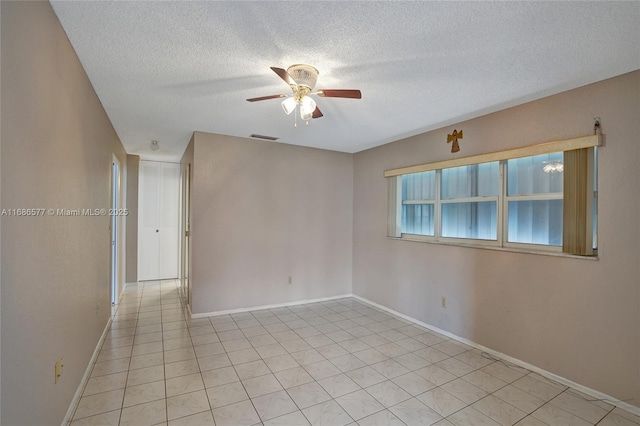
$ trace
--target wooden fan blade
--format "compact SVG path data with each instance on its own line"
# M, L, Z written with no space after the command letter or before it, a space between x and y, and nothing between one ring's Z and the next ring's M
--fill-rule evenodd
M270 67L278 76L288 84L291 86L297 86L297 84L293 79L288 73L287 71L281 68L274 67Z
M279 95L274 95L259 97L254 98L246 99L248 102L252 102L266 100L272 99L281 98L287 97L287 95L281 94L277 94Z
M320 111L318 107L315 107L317 108L313 111L312 116L313 119L318 118L324 117L323 116L323 115L321 111Z
M361 90L355 90L333 89L324 89L318 91L317 96L328 97L350 98L357 99L361 99Z

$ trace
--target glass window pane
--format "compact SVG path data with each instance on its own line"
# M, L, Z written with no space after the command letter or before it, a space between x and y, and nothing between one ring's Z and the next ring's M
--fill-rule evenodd
M593 243L592 248L597 250L597 198L598 197L594 196L593 203L593 222L592 226L593 236Z
M553 193L563 193L563 152L554 153L508 160L507 163L507 190L508 196L521 195L527 195Z
M463 238L493 240L497 240L497 203L492 201L485 202L453 203L442 204L442 237Z
M402 213L401 232L411 234L427 235L434 236L434 204L409 204L402 206Z
M540 244L558 246L562 246L562 223L563 217L562 200L537 200L535 201L510 201L508 204L508 241L518 243Z
M435 199L435 171L410 174L402 175L402 200L431 200Z
M448 199L464 197L489 196L497 196L499 188L499 162L486 163L445 169L442 170L442 179L441 183L442 189L442 199Z

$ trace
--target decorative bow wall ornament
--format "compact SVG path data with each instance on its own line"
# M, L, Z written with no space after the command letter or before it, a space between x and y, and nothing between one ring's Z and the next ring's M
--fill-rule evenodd
M458 132L458 131L454 129L453 133L447 135L447 143L451 143L452 141L452 145L451 152L454 153L459 152L460 150L458 139L462 139L463 137L463 131Z

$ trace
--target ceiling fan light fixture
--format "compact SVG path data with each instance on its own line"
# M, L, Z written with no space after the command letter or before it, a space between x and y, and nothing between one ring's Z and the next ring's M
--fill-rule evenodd
M300 113L303 120L308 120L312 118L313 113L316 108L316 103L310 96L305 96L301 101Z
M295 82L299 86L303 86L307 88L311 91L314 87L317 81L319 71L315 68L309 65L303 64L298 64L290 66L287 70L287 72Z
M281 104L283 109L287 115L291 114L295 109L297 104L294 98L292 97L288 97L288 98L284 100Z
M315 119L323 117L323 114L317 106L315 100L308 95L315 95L330 98L342 98L361 99L361 94L360 90L354 89L323 89L316 92L313 92L317 79L319 73L317 69L309 65L300 64L290 66L287 70L276 67L270 67L272 71L286 83L290 86L293 95L288 97L284 94L278 94L245 99L249 102L263 101L272 99L285 98L281 103L284 112L288 115L296 110L300 105L300 117L309 124L308 120Z

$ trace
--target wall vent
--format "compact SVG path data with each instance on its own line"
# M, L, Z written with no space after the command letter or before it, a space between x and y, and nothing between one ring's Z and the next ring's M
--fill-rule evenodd
M274 141L280 139L277 137L269 136L257 134L251 134L250 137L260 139Z

